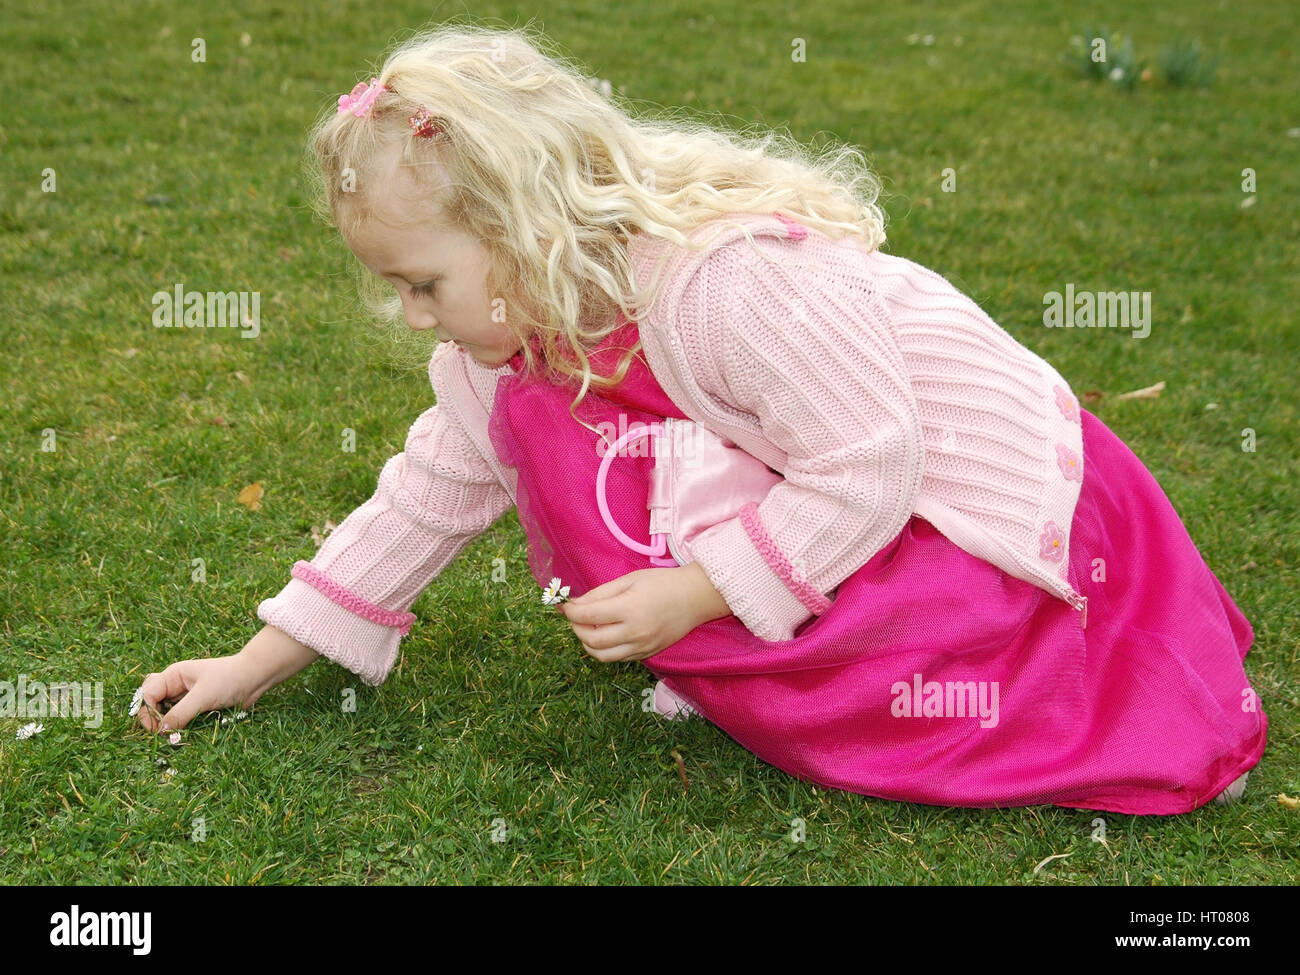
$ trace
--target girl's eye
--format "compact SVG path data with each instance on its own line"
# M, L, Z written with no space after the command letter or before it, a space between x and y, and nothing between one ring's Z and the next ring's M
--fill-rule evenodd
M416 286L412 286L411 291L412 296L421 297L432 297L435 289L436 282L431 282L427 284Z

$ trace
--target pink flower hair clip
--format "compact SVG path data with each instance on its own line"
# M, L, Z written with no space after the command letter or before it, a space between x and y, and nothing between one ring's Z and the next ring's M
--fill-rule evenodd
M358 118L364 117L368 115L376 99L380 94L389 90L382 84L372 77L369 84L359 82L349 94L340 96L338 100L338 115L350 111Z
M431 138L445 131L442 127L430 114L427 108L420 104L416 113L409 118L409 123L415 136L423 138Z

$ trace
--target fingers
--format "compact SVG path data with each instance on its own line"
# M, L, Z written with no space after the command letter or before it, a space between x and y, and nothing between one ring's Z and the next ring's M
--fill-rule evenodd
M593 648L586 643L582 643L584 650L595 659L603 663L616 662L627 659L638 659L639 648L635 644L622 643L606 649Z
M167 680L162 673L149 673L143 680L137 692L140 704L137 714L138 721L148 730L155 731L159 722L158 716L163 709L161 704L168 699Z
M192 692L187 694L165 714L158 730L161 734L182 729L202 710L210 710L205 708L196 693Z
M627 599L624 595L637 581L638 571L633 571L595 588L578 597L556 606L570 623L585 652L602 663L628 659L639 659L643 654L629 621Z
M156 708L162 701L180 698L189 688L182 667L182 661L167 667L162 673L150 673L141 685L142 699Z
M162 672L149 674L141 686L141 707L137 715L143 725L151 731L179 730L185 726L198 710L196 701L186 702L190 683L188 669L183 661L172 664ZM164 702L178 700L177 704L164 714ZM158 714L162 714L160 723Z
M575 605L571 602L559 604L563 615L572 623L594 626L617 622L621 619L622 613L619 602L611 599L604 599L600 601Z
M573 606L575 602L585 606L610 596L621 593L633 584L634 571L617 578L592 589L580 596L574 597L563 605Z
M593 626L581 624L571 624L575 634L583 645L592 649L605 650L628 642L630 635L627 626L616 624Z

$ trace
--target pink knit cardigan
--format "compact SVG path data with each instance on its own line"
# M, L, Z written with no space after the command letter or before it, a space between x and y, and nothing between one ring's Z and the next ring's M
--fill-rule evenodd
M756 456L785 477L756 508L711 528L693 542L692 553L736 616L758 637L780 642L830 605L837 587L919 514L959 547L1072 604L1086 626L1087 602L1067 581L1069 532L1083 477L1080 414L1070 386L1047 362L1020 344L943 277L906 259L826 236L779 216L745 214L708 220L686 236L707 245L698 251L643 233L630 240L629 255L638 286L646 286L662 261L656 300L636 318L646 360L665 393L686 415ZM297 562L283 591L258 605L258 616L373 684L385 680L414 618L408 608L457 553L515 504L514 471L499 464L486 433L497 380L511 367L482 367L454 343L443 343L432 356L429 375L438 402L415 421L403 450L382 468L376 493L333 531L310 562Z

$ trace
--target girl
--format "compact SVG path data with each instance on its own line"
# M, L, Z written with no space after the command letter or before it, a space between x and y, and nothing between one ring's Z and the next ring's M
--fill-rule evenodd
M817 158L687 123L636 122L522 33L458 27L412 38L317 122L311 140L321 208L374 279L392 286L387 313L442 339L429 366L437 403L415 422L403 451L383 468L375 495L351 514L258 612L267 627L233 657L179 662L145 680L141 696L153 707L176 701L161 723L142 710L146 728L182 728L197 712L247 704L322 654L376 685L386 678L414 618L408 607L467 543L516 504L536 581L564 581L576 597L558 606L586 651L600 661L639 660L661 680L655 697L665 714L697 712L766 761L812 783L895 800L980 807L1046 804L1140 814L1174 814L1238 795L1265 746L1267 722L1241 666L1254 631L1195 548L1170 502L1140 460L1076 399L1068 383L938 274L878 249L885 239L875 180L848 147ZM602 522L592 490L609 433L666 417L689 418L754 455L782 477L765 497L695 538L687 565L661 568L616 539ZM646 537L653 458L627 455L611 467L607 494L615 522Z

